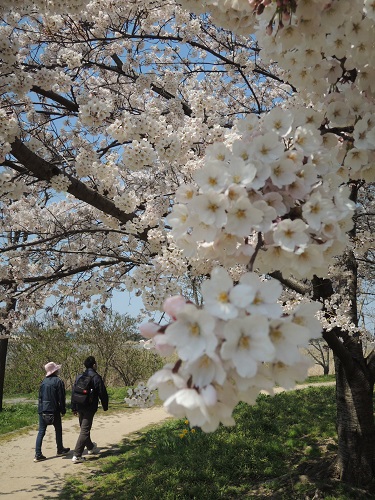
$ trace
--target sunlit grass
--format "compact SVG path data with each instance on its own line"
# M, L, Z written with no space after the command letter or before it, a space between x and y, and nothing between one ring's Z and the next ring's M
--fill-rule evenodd
M336 450L335 407L334 387L321 387L279 394L274 397L260 396L255 407L240 403L235 412L236 426L231 428L220 427L215 433L206 434L197 429L191 429L184 420L173 420L124 440L119 450L113 450L98 459L96 470L92 471L89 477L81 474L68 482L60 496L61 499L137 499L148 500L203 499L207 500L245 498L306 498L307 491L314 494L317 484L307 486L294 478L299 476L298 469L316 462L326 469L329 457L333 457ZM334 482L335 495L321 498L358 498L358 492L353 496L346 492L344 486ZM274 491L280 491L279 496L272 496ZM318 487L329 488L323 484Z
M331 374L327 375L324 375L310 376L306 379L305 383L316 383L335 382L336 380L336 378L335 374Z
M24 403L22 404L4 405L3 409L0 413L0 435L4 435L11 432L21 429L21 428L36 424L38 423L38 419L37 408L35 404L31 403Z
M311 471L317 468L324 473L331 464L336 451L335 411L336 413L334 387L318 387L278 394L274 397L260 396L257 405L250 407L245 404L239 404L235 412L236 426L232 428L220 427L214 434L205 434L197 428L191 429L186 420L171 420L159 426L152 426L146 431L134 434L123 440L121 445L89 461L91 471L83 464L79 466L79 476L70 477L60 495L61 500L87 499L98 500L183 500L187 499L206 500L247 498L245 499L266 499L270 498L284 500L312 498L318 489L325 500L339 500L367 498L375 498L361 491L349 488L339 482L316 479ZM6 405L0 417L0 441L17 429L37 424L36 404ZM109 390L114 411L122 406L126 388Z

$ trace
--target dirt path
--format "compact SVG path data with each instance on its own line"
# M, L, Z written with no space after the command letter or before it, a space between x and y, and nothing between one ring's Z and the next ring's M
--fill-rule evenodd
M42 452L47 457L46 461L34 463L35 443L37 432L37 426L35 429L26 434L0 444L0 499L24 500L56 498L64 483L64 475L69 474L76 474L81 465L71 463L72 451L65 457L56 457L56 447L53 427L48 427L43 443ZM91 438L98 444L98 449L102 452L117 448L123 437L147 426L167 419L168 415L162 407L154 407L149 409L142 409L129 413L107 414L100 411L95 415ZM79 431L78 418L63 421L63 430L64 446L74 449ZM97 457L86 455L88 463L97 464Z

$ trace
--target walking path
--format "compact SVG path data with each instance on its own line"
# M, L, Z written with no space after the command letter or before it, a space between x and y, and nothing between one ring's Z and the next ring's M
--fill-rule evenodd
M64 475L69 474L76 474L81 465L71 463L72 451L64 457L57 457L56 452L55 436L53 427L48 427L43 443L42 452L48 458L45 462L33 463L37 430L37 425L34 430L5 442L0 443L0 500L16 500L51 499L57 497L64 483ZM130 413L107 414L100 411L95 415L92 432L92 438L98 445L99 450L103 452L117 449L123 437L150 425L165 421L169 416L163 407L153 407L148 409L138 409ZM64 447L70 447L73 451L79 432L79 426L77 417L66 421L63 417L63 431ZM302 389L311 385L316 386L334 385L336 382L316 383L318 384L299 385L295 389ZM88 464L97 465L97 457L86 455ZM275 388L276 393L282 392L283 388ZM86 464L83 468L87 471Z
M71 450L66 456L60 457L56 456L56 446L54 428L49 426L43 441L42 453L48 458L45 462L33 463L37 430L37 425L34 430L0 444L0 500L24 500L56 498L61 490L65 474L75 474L82 464L73 464L71 460L73 454ZM99 449L102 452L117 448L123 437L139 430L149 425L161 422L169 417L163 407L155 407L147 409L138 409L130 413L107 414L99 410L95 417L91 434ZM70 447L73 451L79 432L78 418L66 420L63 419L63 438L65 447ZM83 454L88 458L87 463L97 464L97 457ZM85 464L83 469L87 470Z

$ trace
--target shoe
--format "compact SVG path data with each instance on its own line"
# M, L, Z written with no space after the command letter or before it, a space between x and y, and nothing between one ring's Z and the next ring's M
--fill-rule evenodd
M85 458L81 456L73 456L72 461L74 463L83 463L85 460Z
M66 455L70 450L70 448L63 448L59 451L57 451L57 455L60 456Z
M93 442L93 448L90 450L88 450L88 454L91 455L99 453L99 451L97 447L97 443Z
M36 462L38 462L46 460L46 457L45 456L41 454L42 455L35 456L33 461Z

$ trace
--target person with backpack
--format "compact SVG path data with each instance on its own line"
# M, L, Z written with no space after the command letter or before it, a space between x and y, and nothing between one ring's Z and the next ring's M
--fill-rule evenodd
M90 356L85 359L84 364L86 370L82 374L77 376L72 392L71 404L73 413L79 417L80 433L74 450L74 454L72 460L73 463L81 463L85 460L82 454L86 446L89 455L97 453L96 444L91 439L91 430L94 416L98 408L99 399L104 411L108 411L108 394L102 378L97 372L97 364L94 356Z
M38 407L39 421L39 428L36 441L34 462L39 462L47 459L42 453L42 444L46 431L48 425L53 425L55 430L56 443L57 447L57 455L62 456L68 453L71 449L63 447L62 428L62 423L61 416L66 414L66 398L64 382L58 377L58 373L62 366L52 362L48 362L45 366L46 376L42 382L39 389Z

